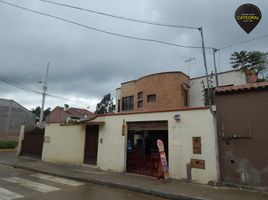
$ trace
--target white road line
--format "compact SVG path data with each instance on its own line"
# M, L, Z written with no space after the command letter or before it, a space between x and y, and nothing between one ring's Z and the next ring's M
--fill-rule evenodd
M19 194L8 190L0 187L0 200L11 200L19 198L22 198L25 197Z
M60 188L58 188L46 185L45 184L41 184L37 182L32 181L18 177L10 177L8 178L2 178L2 180L12 183L19 184L21 186L23 186L40 192L47 193L45 192L50 192L58 190L60 190Z
M59 183L68 185L73 186L80 186L85 184L82 182L72 180L64 178L62 178L50 175L42 174L35 174L31 175L31 176L46 180L47 180Z

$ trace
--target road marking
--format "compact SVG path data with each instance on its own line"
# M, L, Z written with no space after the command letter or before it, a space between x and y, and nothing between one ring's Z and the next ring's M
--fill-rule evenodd
M84 185L84 183L77 181L64 178L62 178L50 175L42 174L32 174L31 176L42 179L51 181L59 183L68 185L73 186L79 186Z
M2 178L2 180L12 183L19 184L21 186L23 186L40 192L47 193L45 192L50 192L58 190L60 190L60 188L58 188L46 185L45 184L41 184L37 182L32 181L18 177L10 177L8 178Z
M25 197L19 194L8 190L0 187L0 200L10 200L20 198L22 198Z

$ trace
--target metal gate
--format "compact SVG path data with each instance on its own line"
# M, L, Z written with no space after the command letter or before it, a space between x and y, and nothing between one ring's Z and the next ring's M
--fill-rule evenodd
M35 129L24 133L24 138L22 142L22 148L21 155L24 156L29 156L39 158L41 158L42 154L43 144L44 139L44 135L45 129L43 129L35 128Z
M150 176L157 177L161 174L159 153L157 153L153 155L143 155L139 152L133 151L129 151L127 157L127 171L131 173L133 173Z

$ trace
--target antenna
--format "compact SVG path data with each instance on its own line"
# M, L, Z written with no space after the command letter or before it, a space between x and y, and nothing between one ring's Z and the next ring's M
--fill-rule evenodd
M190 62L194 60L195 60L195 58L191 58L191 56L189 59L185 60L185 63L189 63L189 69L188 74L190 78Z

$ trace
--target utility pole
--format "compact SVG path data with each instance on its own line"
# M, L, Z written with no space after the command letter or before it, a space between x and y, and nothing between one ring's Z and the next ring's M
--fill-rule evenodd
M190 58L186 60L185 59L185 63L189 63L189 70L188 75L190 78L190 62L196 59L194 58Z
M211 49L213 50L213 54L214 68L216 83L216 87L219 87L218 74L216 64L216 62L215 53L219 50L215 48Z
M206 58L205 50L204 39L202 27L198 28L199 32L200 31L202 42L202 48L204 63L205 70L206 76L207 88L208 94L207 92L208 96L208 104L210 108L211 106L211 95L210 86L208 78L208 72Z
M45 98L47 94L46 95L47 89L47 82L48 76L49 66L49 62L47 65L45 77L43 84L43 91L42 96L43 94L42 100L41 113L40 111L39 126L41 127L43 120L44 110Z

